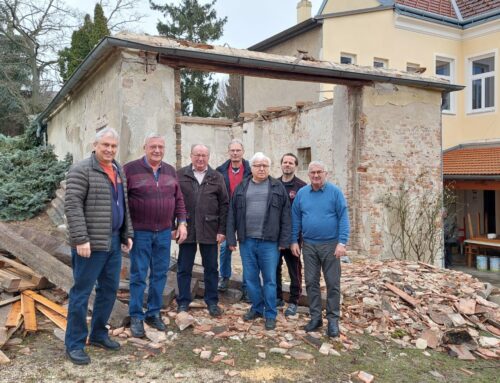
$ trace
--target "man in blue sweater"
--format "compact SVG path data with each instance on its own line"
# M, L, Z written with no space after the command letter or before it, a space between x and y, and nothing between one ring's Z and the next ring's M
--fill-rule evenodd
M292 207L292 242L291 249L295 256L300 256L299 233L302 232L303 240L303 253L306 287L310 309L310 321L304 328L307 333L322 327L322 308L320 286L320 277L322 269L327 288L327 299L326 314L328 322L327 336L335 337L339 336L341 257L346 255L346 246L349 236L349 223L348 210L344 195L340 189L331 183L326 181L327 175L327 170L324 164L318 161L314 161L309 164L308 173L311 184L300 189L297 194Z

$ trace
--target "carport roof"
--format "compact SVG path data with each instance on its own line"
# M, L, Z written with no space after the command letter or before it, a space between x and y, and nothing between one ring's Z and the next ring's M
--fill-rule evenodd
M464 145L460 145L445 151L443 155L443 173L446 178L451 178L448 176L471 176L486 175L493 176L500 175L500 142L495 143L475 144Z
M201 70L225 73L238 73L249 76L275 78L303 81L349 85L353 86L368 85L374 82L378 82L432 89L445 92L457 91L463 89L461 85L451 84L445 80L435 77L425 77L420 75L386 69L351 65L347 65L290 56L284 56L233 48L229 47L195 43L170 39L165 37L123 33L112 37L105 37L89 54L64 85L48 106L35 120L39 123L45 123L52 112L64 103L66 97L71 95L76 86L82 84L95 70L98 65L115 49L128 49L156 53L159 62L179 68L186 67Z

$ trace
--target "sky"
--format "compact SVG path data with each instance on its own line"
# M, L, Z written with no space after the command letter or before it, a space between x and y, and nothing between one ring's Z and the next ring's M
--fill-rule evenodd
M224 28L224 35L214 44L221 45L227 44L234 48L246 48L286 29L296 24L296 6L299 0L218 0L215 6L218 17L228 16L228 20ZM140 32L145 32L153 35L157 34L156 25L159 20L163 20L163 16L158 11L152 11L149 7L149 0L137 0L138 11L149 15L135 31ZM91 15L96 2L88 0L66 0L67 4ZM312 0L312 16L316 15L323 0ZM167 0L156 0L158 4L165 4ZM180 3L180 0L169 0L170 3ZM201 0L204 4L207 1Z

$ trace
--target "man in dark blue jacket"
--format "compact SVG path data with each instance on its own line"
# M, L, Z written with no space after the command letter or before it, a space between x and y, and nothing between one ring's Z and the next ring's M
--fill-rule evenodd
M243 158L244 152L244 147L242 141L238 139L233 139L228 146L228 153L230 158L217 168L215 169L223 175L227 190L227 193L230 199L234 192L234 191L241 181L251 174L250 163ZM227 247L226 240L220 245L220 270L219 268L220 279L218 289L222 292L227 291L229 280L231 276L231 263L232 251ZM242 301L248 301L245 284L243 280L242 289Z
M265 316L265 329L270 330L275 329L277 312L276 305L276 273L279 257L279 249L284 249L290 245L291 222L290 203L286 190L281 182L269 176L271 161L263 153L257 152L250 161L252 176L243 180L234 192L230 205L227 223L227 242L230 249L235 251L237 243L236 232L239 241L243 267L243 276L252 305L249 311L244 315L243 319L248 321ZM263 282L261 285L261 275Z

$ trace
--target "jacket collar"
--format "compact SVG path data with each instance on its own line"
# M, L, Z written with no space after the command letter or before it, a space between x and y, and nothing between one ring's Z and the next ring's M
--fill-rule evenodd
M91 154L91 160L92 168L95 170L102 172L104 172L105 171L101 168L100 164L95 155L95 151L94 150ZM119 175L121 176L121 170L119 164L113 158L113 162L112 162Z

